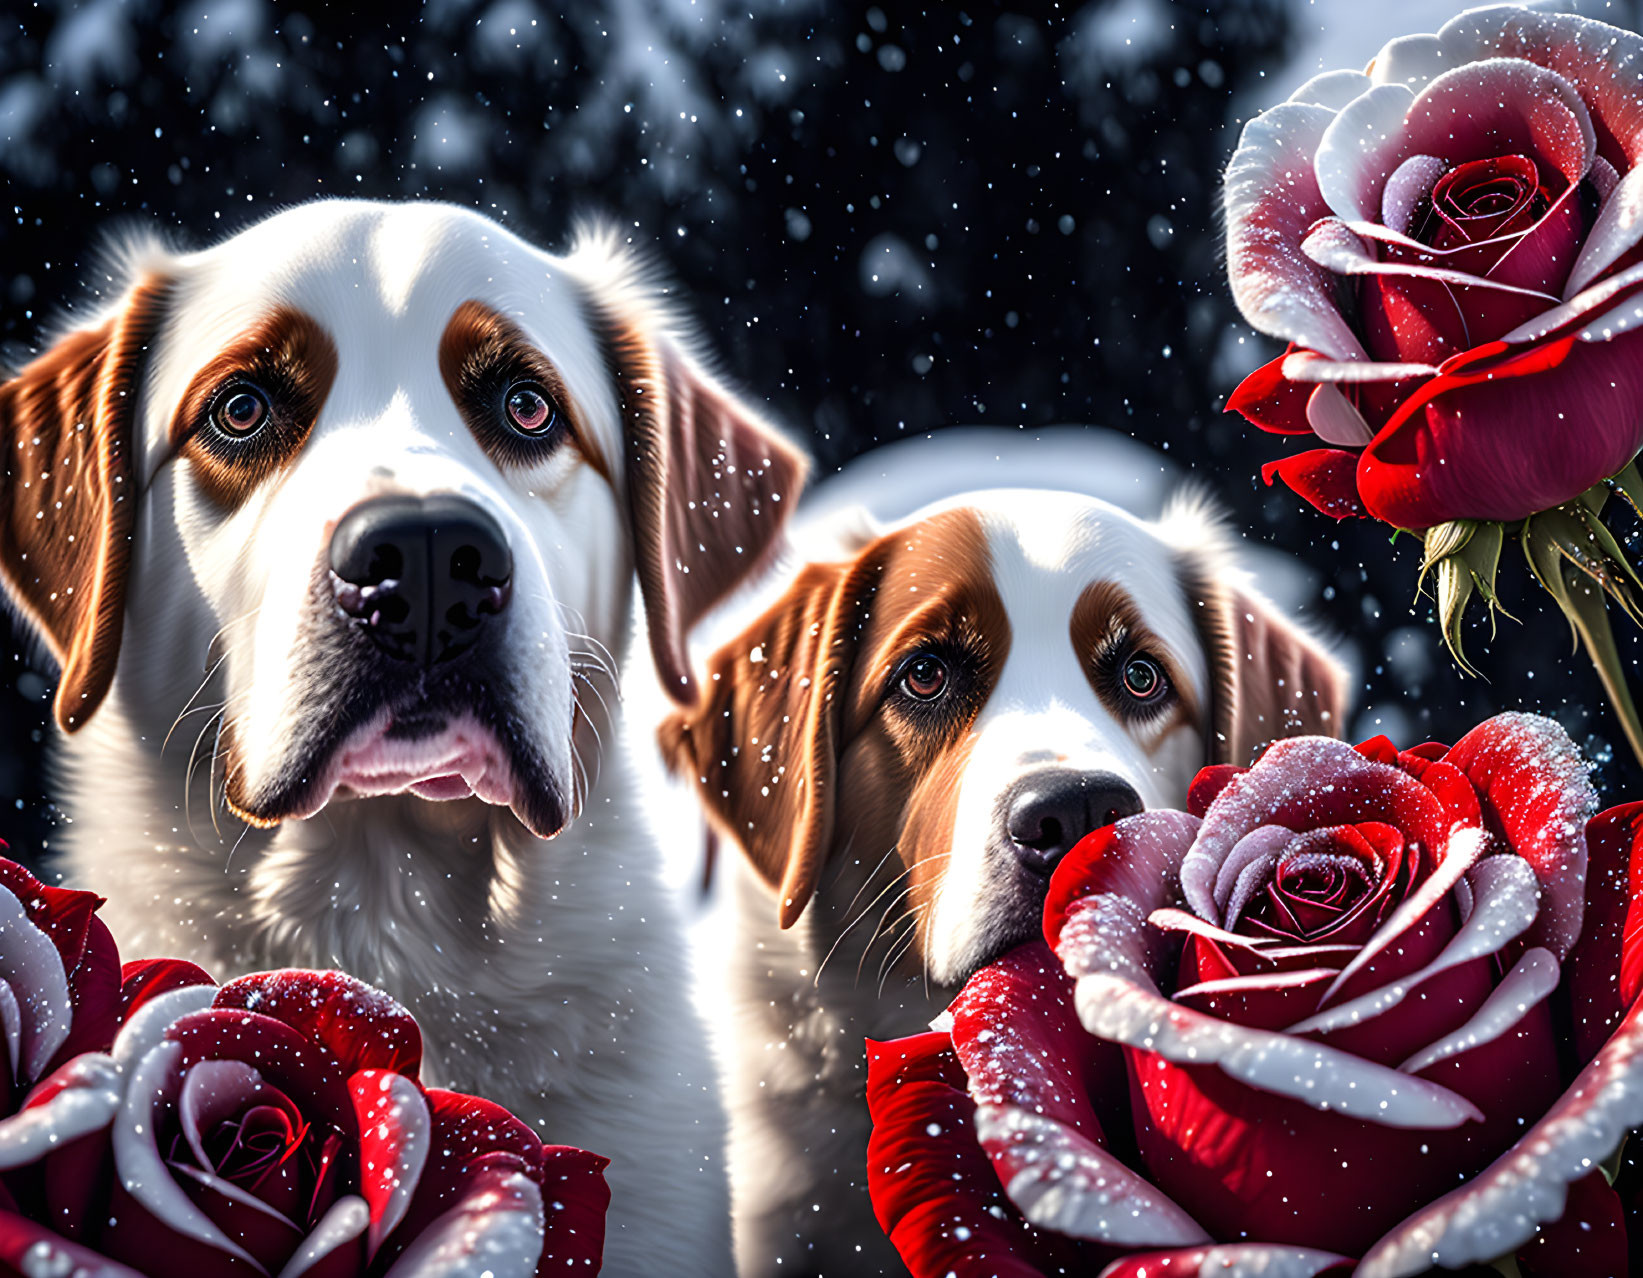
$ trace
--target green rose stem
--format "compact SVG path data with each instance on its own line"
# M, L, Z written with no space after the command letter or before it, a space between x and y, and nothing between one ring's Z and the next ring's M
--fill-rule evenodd
M1507 537L1520 541L1531 571L1571 623L1577 643L1583 642L1636 757L1643 762L1643 729L1615 643L1605 594L1636 624L1643 625L1643 581L1600 516L1612 490L1619 493L1636 512L1643 516L1643 480L1635 461L1617 476L1586 491L1573 501L1513 524L1467 520L1449 521L1426 530L1418 590L1423 589L1429 573L1435 577L1437 608L1445 644L1464 672L1479 674L1464 655L1461 625L1466 607L1475 593L1481 596L1492 615L1501 610L1495 588L1499 558Z

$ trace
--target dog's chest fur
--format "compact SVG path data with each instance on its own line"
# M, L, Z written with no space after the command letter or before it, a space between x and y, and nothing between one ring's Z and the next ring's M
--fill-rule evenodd
M865 1181L867 1134L865 1039L888 1040L918 1032L947 1005L954 991L925 985L916 962L906 959L880 966L905 933L874 926L884 921L886 895L875 896L877 878L865 887L850 868L825 885L795 927L783 932L776 924L773 896L745 865L736 864L734 890L739 939L731 957L728 983L734 1016L727 1065L738 1261L744 1278L778 1274L820 1277L905 1274L905 1269L873 1217Z
M424 1082L489 1096L529 1122L548 1143L579 1145L612 1158L606 1273L727 1273L722 1112L703 1030L691 1009L685 947L657 868L658 853L634 806L625 751L611 742L581 817L555 841L536 840L504 811L471 801L435 804L407 796L336 802L312 819L258 832L225 819L220 838L211 825L203 767L188 788L191 812L183 810L186 748L155 758L116 697L57 755L71 821L62 840L66 878L108 897L102 911L126 958L166 955L192 959L220 980L273 967L339 968L386 990L414 1013L424 1034Z

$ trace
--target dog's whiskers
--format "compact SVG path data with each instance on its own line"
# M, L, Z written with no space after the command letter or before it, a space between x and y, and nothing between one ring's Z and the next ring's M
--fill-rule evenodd
M818 985L826 966L850 932L866 915L873 905L905 875L910 872L911 866L905 869L892 878L866 906L852 917L852 912L862 897L891 856L895 854L899 845L893 843L867 875L851 900L845 907L844 913L848 921L834 941L817 969L813 983ZM843 855L848 855L848 844ZM841 866L840 875L844 872Z
M587 777L589 789L595 784L602 769L603 741L598 725L582 704L579 691L573 686L573 702L576 712L594 736L595 748L593 776ZM572 666L573 679L586 686L598 701L607 723L612 719L610 710L598 688L583 670ZM580 748L574 728L575 722L574 717L571 744L574 757L580 763Z
M818 968L815 978L815 983L819 983L822 972L847 935L870 914L873 908L905 878L911 875L914 870L946 854L943 850L921 858L906 866L889 880L880 890L846 925ZM879 929L876 927L863 948L857 971L858 981L862 963L878 937ZM875 875L890 854L896 852L898 845L894 845L874 869ZM880 927L896 903L894 900L880 919ZM911 890L911 883L897 896L897 901ZM872 883L870 875L868 883L863 886L863 890ZM856 896L859 900L860 890Z
M219 702L203 706L194 706L194 702L204 692L216 673L227 659L227 652L208 665L201 682L185 702L183 707L167 730L161 744L160 752L163 756L172 736L185 718L191 714L211 709L220 709L223 703Z
M917 939L920 913L916 908L900 916L892 926L892 932L904 922L911 923L904 936L898 941L892 941L881 963L877 992L878 997L882 997L886 981L896 965L912 947Z
M171 737L184 718L199 709L192 704L201 696L229 655L226 645L219 655L213 656L219 642L231 627L252 619L260 613L263 605L259 604L224 623L208 640L205 649L204 676L195 690L187 699L162 740L161 751L163 755Z
M862 950L858 960L854 983L858 985L866 959L886 927L887 922L894 916L913 888L910 883L896 894L886 906Z

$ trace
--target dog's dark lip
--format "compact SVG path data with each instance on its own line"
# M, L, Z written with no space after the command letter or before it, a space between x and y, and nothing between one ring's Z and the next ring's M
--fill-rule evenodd
M316 729L294 744L282 779L254 794L236 793L236 769L231 768L224 801L233 813L254 826L267 827L285 820L312 817L337 796L336 781L342 755L350 743L373 730L396 742L413 742L437 735L458 718L470 720L492 734L512 773L510 811L535 837L553 838L567 825L571 809L561 786L530 742L521 720L490 691L496 682L483 669L467 675L446 672L404 680L398 688L384 688L382 679L357 677L304 717ZM230 733L226 742L231 760L238 754Z

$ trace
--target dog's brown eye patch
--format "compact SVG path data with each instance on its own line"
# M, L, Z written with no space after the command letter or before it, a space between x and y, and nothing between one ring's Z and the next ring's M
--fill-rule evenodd
M439 366L443 380L470 431L499 465L522 467L540 463L565 443L581 445L573 406L556 367L524 335L514 323L482 302L469 300L457 308L447 325L439 347Z
M171 453L187 461L206 496L220 506L232 509L300 452L311 433L337 372L337 353L331 338L310 315L282 306L234 340L193 378L171 425Z
M1177 725L1199 726L1199 709L1161 642L1148 630L1131 595L1114 582L1098 582L1085 587L1074 607L1070 627L1072 642L1081 659L1092 687L1117 716L1140 724L1169 719L1160 737Z

